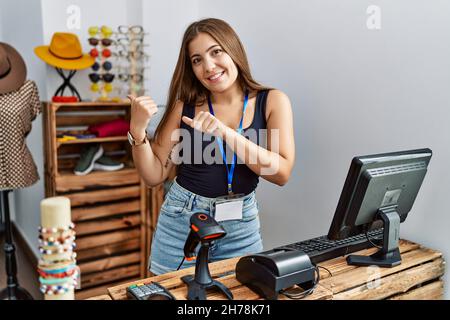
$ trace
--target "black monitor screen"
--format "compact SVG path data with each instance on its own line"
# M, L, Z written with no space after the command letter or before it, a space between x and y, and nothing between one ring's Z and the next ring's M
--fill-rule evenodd
M363 156L353 158L336 210L328 235L329 239L341 239L384 226L377 216L379 209L388 208L394 208L400 216L400 222L404 221L414 202L426 173L432 153L431 149L420 149L397 152Z

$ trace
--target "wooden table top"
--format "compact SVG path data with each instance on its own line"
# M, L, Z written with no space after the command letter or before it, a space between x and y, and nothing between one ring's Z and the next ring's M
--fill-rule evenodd
M344 257L340 257L320 263L319 265L329 270L330 273L320 268L320 281L313 293L303 300L358 299L396 299L424 297L428 299L437 298L442 298L443 292L443 283L440 277L444 274L445 263L440 252L423 247L418 244L405 240L400 240L399 244L402 260L401 264L392 268L362 267L348 265ZM187 287L180 278L185 275L194 274L194 267L184 269L108 288L108 292L113 300L122 300L127 299L125 287L142 282L156 281L165 287L179 300L187 300ZM235 300L253 300L262 299L260 296L236 280L234 272L239 257L209 264L211 275L232 291ZM216 300L227 299L221 292L212 292L207 295L207 300ZM358 254L369 255L377 251L376 247L357 252ZM290 300L283 295L279 295L280 300ZM426 287L419 286L426 282ZM301 292L300 288L296 289Z

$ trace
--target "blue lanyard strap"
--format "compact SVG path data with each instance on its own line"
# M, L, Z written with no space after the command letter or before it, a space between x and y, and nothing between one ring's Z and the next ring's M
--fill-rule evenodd
M226 167L227 173L227 179L228 193L231 194L233 193L232 189L232 185L233 177L237 159L237 157L235 153L233 153L233 158L230 170L228 167L225 150L224 151L223 143L222 139L220 137L216 137L222 157ZM244 100L242 116L237 131L240 135L242 131L243 121L248 102L248 91L246 91ZM210 97L209 95L208 98L208 104L210 113L214 116L214 112Z

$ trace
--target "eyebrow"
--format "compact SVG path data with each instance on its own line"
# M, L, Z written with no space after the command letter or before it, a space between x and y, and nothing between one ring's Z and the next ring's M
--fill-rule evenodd
M221 47L220 46L219 44L215 44L211 46L204 52L207 53L209 51L213 48L217 46ZM190 57L191 59L196 56L201 56L198 54L194 54Z

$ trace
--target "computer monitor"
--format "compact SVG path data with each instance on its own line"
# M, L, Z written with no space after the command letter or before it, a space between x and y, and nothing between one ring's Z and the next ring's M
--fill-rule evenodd
M355 265L376 265L384 267L391 267L401 263L401 259L398 246L400 223L404 221L412 207L425 176L433 152L429 149L418 149L405 151L354 157L351 164L328 234L328 238L335 240L367 232L373 229L383 227L383 247L376 253L371 256L361 256L351 255L347 257L347 263Z

